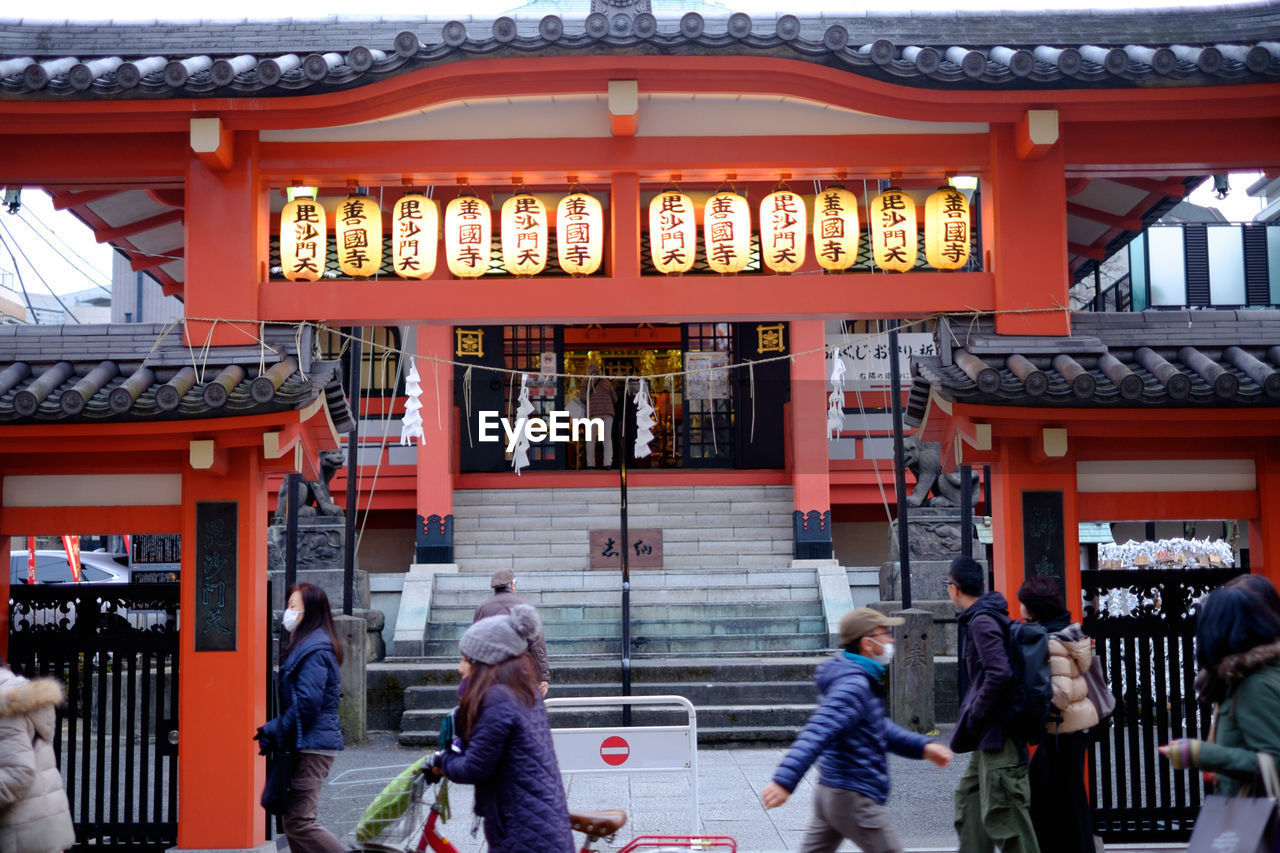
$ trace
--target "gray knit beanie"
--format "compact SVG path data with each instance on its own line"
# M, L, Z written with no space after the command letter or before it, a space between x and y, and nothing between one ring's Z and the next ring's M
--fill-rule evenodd
M466 630L460 641L461 651L468 659L490 665L495 665L526 652L529 642L541 632L542 628L540 617L531 605L519 604L513 607L509 613L485 618L476 622Z

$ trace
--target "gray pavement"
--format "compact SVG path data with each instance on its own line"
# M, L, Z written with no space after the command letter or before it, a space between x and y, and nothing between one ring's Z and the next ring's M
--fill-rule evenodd
M700 833L732 836L743 853L780 853L798 849L810 812L816 774L812 769L785 805L767 813L760 801L760 793L785 751L780 748L700 749L699 756ZM637 834L689 834L691 786L688 773L576 774L565 778L570 808L579 809L621 808L629 814L628 826L616 837L613 847L620 847ZM929 763L890 756L894 789L888 805L906 848L918 850L956 850L957 840L952 824L952 791L968 758L962 755L950 768L940 769ZM338 757L321 802L320 821L336 831L351 832L357 818L387 778L422 755L420 750L399 748L392 733L375 733L367 745L346 750ZM471 836L471 787L453 784L450 788L453 816L444 831L461 853L481 853L480 837ZM858 849L846 841L840 851Z

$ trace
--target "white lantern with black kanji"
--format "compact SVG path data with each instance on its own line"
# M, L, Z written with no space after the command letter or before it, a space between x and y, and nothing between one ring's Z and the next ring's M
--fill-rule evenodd
M805 204L800 194L787 189L780 189L765 197L760 204L760 224L761 258L765 266L777 273L790 273L800 268L805 261L808 230Z
M684 273L690 270L695 263L697 234L695 211L691 198L678 190L667 190L655 195L649 206L649 221L650 251L653 264L657 271L664 274Z
M325 210L316 198L303 196L286 203L281 211L279 244L283 276L290 281L317 281L322 277L325 269L327 252L327 226Z
M451 200L446 207L444 229L446 261L451 274L463 278L472 278L484 275L489 267L492 224L490 207L485 201L471 194L465 194Z
M926 259L929 265L939 270L953 270L962 268L968 262L970 250L970 222L968 202L964 194L949 186L940 188L926 199L925 210L925 243Z
M591 195L581 192L575 192L562 198L557 207L557 250L559 267L569 275L591 275L600 268L603 255L603 239L604 221L601 203Z
M911 270L915 265L918 249L918 239L915 202L906 192L896 188L889 188L872 200L870 207L870 223L873 261L881 270L904 272Z
M354 277L372 277L380 270L382 259L382 224L380 208L373 199L364 195L351 195L341 202L335 215L336 223L336 237L339 266L344 274Z
M505 201L501 209L501 240L504 268L513 275L525 276L538 274L545 268L547 261L547 210L542 201L532 194L520 192Z
M716 193L707 200L704 206L704 241L708 264L713 271L724 274L737 273L744 269L749 261L751 237L750 209L746 199L736 193L727 191Z
M431 276L436 266L439 225L438 209L434 201L419 193L407 193L393 207L392 224L393 271L401 278L421 280Z
M856 197L848 190L839 186L832 186L815 195L813 234L815 254L819 264L824 270L841 271L849 269L857 260L860 232Z

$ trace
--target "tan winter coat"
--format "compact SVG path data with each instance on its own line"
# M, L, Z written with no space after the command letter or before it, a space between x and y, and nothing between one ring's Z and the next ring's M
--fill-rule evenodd
M53 678L26 679L0 666L0 853L60 853L74 846L75 834L67 799L52 746L56 722L55 709L64 699L63 686Z
M1053 705L1061 711L1061 721L1051 720L1045 727L1050 734L1063 734L1081 731L1097 725L1099 721L1096 708L1088 698L1087 685L1083 675L1090 667L1093 655L1091 638L1084 634L1079 623L1072 623L1062 630L1049 635L1050 664L1052 677Z

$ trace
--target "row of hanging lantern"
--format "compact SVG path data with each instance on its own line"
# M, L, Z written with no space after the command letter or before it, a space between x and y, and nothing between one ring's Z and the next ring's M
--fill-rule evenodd
M776 273L792 273L805 263L809 231L806 205L802 195L782 186L764 198L759 205L761 263ZM905 272L915 267L918 251L917 207L911 196L899 188L889 188L870 201L869 210L872 262L881 270ZM694 203L690 196L675 188L656 194L649 206L650 248L653 266L664 275L688 272L695 263L697 232ZM829 271L848 270L857 260L860 231L857 198L845 188L833 185L815 195L813 207L813 247L818 265ZM707 199L703 211L704 241L708 266L715 272L727 274L741 272L749 262L751 230L750 206L745 198L732 191L719 191ZM970 227L968 201L961 191L943 186L927 198L925 206L925 242L927 263L938 270L961 269L969 259Z
M437 238L440 223L437 202L419 193L409 192L396 202L391 217L392 271L403 279L424 279L433 274L437 263ZM489 269L493 217L488 202L466 191L446 204L444 216L444 250L449 273L464 279L483 276ZM317 281L324 273L327 244L325 208L313 197L302 196L289 201L281 212L280 251L283 275L291 281ZM548 263L548 209L541 199L527 192L518 192L503 203L501 210L501 241L504 268L514 275L529 276L541 273ZM575 191L561 199L557 206L557 261L562 271L570 275L590 275L599 269L603 255L603 208L599 201L587 193ZM358 192L342 201L335 212L335 237L339 266L344 275L369 278L380 270L382 262L382 217L376 201Z
M439 211L436 201L412 191L396 201L391 218L392 270L399 278L425 279L436 270ZM803 196L783 186L762 199L759 208L761 263L776 273L792 273L805 263L809 233L808 212ZM694 200L676 188L657 193L649 205L650 252L654 268L665 275L691 271L696 258L697 228ZM901 189L889 188L868 203L872 261L881 270L905 272L914 268L918 252L917 210L913 198ZM300 196L288 202L281 213L280 248L283 276L292 281L315 281L323 277L327 250L326 211L315 197ZM445 205L444 248L449 273L461 278L476 278L488 272L493 219L488 202L466 191ZM502 265L513 275L526 276L541 274L548 264L548 209L540 197L521 191L505 200L501 208ZM560 200L556 210L557 262L566 275L589 275L600 269L603 253L603 209L598 199L576 190ZM812 237L816 260L825 271L844 271L856 264L861 231L856 197L844 187L831 186L814 196ZM750 263L751 213L747 200L734 191L719 191L706 200L702 214L707 265L716 273L738 273ZM342 201L335 212L335 235L340 271L351 277L371 277L382 265L382 216L376 201L359 191ZM969 259L970 221L967 198L953 187L942 187L928 197L925 204L925 249L927 264L942 271L962 268Z

